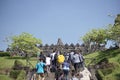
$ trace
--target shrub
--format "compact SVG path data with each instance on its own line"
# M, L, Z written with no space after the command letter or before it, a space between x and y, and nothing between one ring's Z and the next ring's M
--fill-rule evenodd
M99 80L104 80L104 76L100 69L98 71L97 69L96 75L98 79Z
M0 73L0 80L14 80L12 79L8 76L6 75L1 75Z
M37 54L32 54L32 57L37 57Z
M111 73L112 73L113 69L111 68L107 68L105 69L101 69L102 72L105 76Z
M20 72L20 70L11 70L10 75L10 77L16 79L18 76Z
M109 63L109 60L106 58L101 59L98 63L98 64L102 64L104 62L105 63Z
M15 60L13 68L15 70L21 70L24 66L24 65L21 61L17 60Z
M23 70L21 70L19 75L18 76L16 80L26 80L26 72Z
M0 52L0 57L9 56L10 56L10 53L8 52Z
M119 57L118 62L120 65L120 59Z

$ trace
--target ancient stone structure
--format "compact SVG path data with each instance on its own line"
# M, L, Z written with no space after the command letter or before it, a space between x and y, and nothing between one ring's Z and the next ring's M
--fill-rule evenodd
M55 48L56 49L63 52L74 50L79 49L81 50L83 54L85 53L89 53L94 51L97 50L104 50L105 48L105 46L101 46L97 49L95 49L95 50L91 48L91 49L86 45L84 43L80 45L79 43L75 44L71 43L72 44L67 44L66 42L65 45L59 37L58 40L56 44L47 45L49 44L41 45L38 47L42 50L44 51L42 52L48 53L52 52Z
M60 51L64 52L77 49L82 49L82 47L79 43L75 44L71 43L72 44L66 44L68 43L64 44L63 43L62 41L59 37L58 40L56 44L55 45L53 44L49 45L47 44L43 45L45 46L41 45L38 47L46 53L52 52L55 48L56 49Z

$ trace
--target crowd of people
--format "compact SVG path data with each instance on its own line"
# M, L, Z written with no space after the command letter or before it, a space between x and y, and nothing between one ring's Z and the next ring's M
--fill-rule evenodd
M48 77L50 73L54 73L55 74L54 77L55 80L81 80L79 79L83 77L82 74L80 74L81 71L85 69L84 59L84 55L83 57L81 50L73 50L65 52L62 52L57 50L53 50L53 52L52 53L48 53L46 56L43 52L40 52L39 56L38 54L38 60L39 60L36 65L36 68L37 80L45 80L45 73L47 78Z

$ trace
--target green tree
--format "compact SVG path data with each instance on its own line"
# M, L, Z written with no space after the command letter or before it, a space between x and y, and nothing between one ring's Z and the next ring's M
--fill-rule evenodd
M120 14L118 14L115 20L115 21L114 25L110 25L106 28L108 29L93 29L85 34L82 38L82 39L86 45L87 44L90 48L92 46L90 45L91 43L97 46L94 47L100 46L98 45L102 44L106 45L107 41L109 40L114 42L115 44L115 45L119 46L120 49Z
M115 20L115 22L113 26L109 28L109 39L113 41L113 43L114 41L116 45L120 48L120 14L118 14Z
M41 40L34 37L32 37L34 36L28 33L24 32L21 34L16 36L12 36L11 39L12 42L11 43L9 46L10 50L15 51L17 51L19 54L19 52L23 52L27 54L35 53L39 51L39 47L38 49L37 44L41 44Z
M120 25L120 14L118 14L115 20L115 25Z
M106 36L106 30L104 29L92 29L90 32L86 33L87 34L83 36L82 39L84 42L89 42L92 43L90 42L101 44L105 44L106 42L106 38L107 34Z
M101 44L104 44L105 46L106 42L106 38L107 34L106 36L106 30L104 29L92 29L92 30L85 34L82 38L82 39L84 42L86 44L90 47L87 47L91 49L91 44L94 45L94 49L98 49ZM92 48L93 50L93 47Z

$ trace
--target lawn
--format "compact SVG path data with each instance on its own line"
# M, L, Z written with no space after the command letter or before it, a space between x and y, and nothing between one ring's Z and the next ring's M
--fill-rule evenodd
M0 75L0 80L12 80L9 76L5 75Z
M0 57L0 80L12 80L9 76L7 72L9 72L12 68L14 64L15 59L16 60L19 60L21 62L26 66L27 62L26 64L26 59L21 57ZM29 63L30 61L30 66L31 68L35 68L35 64L37 63L37 59L34 57L30 58L30 59Z
M26 62L26 59L21 57L11 57L13 58L7 57L0 57L0 70L7 69L9 69L13 67L15 59L16 60L18 60L21 61L24 65L28 64ZM33 68L37 62L38 61L34 58L36 57L30 58L30 61L28 61L32 64Z
M100 52L96 52L88 55L85 55L85 60L86 66L91 65L97 64L99 62L103 59L106 58L108 59L109 63L113 63L114 64L114 68L111 73L110 73L106 75L104 75L104 79L102 80L120 80L120 49L114 49L112 50L113 49L105 51Z

